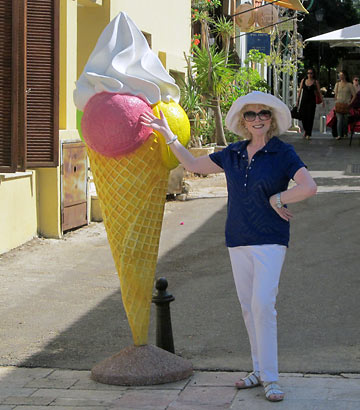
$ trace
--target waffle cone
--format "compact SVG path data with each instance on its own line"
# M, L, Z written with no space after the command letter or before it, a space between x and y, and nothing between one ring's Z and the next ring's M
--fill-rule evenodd
M151 135L147 141L133 153L121 158L112 158L106 157L88 148L88 154L105 226L112 253L120 280L122 298L135 345L142 345L147 344L151 301L156 269L159 242L166 196L169 172L161 161L159 144L155 136Z

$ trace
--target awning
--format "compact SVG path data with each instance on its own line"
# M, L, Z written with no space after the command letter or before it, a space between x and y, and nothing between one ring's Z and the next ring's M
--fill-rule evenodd
M351 26L340 29L310 38L305 40L305 42L316 41L329 43L330 47L360 47L360 23L355 25Z
M275 2L270 0L266 2L268 3L272 3L273 2L274 4L275 5L286 8L298 11L303 12L308 14L308 12L303 6L301 1L299 0L281 0Z

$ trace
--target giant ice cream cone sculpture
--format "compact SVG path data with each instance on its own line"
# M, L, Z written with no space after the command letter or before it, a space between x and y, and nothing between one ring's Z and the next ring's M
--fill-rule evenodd
M191 137L188 118L177 102L179 98L179 90L174 81L167 73L156 56L149 48L145 38L126 14L120 13L104 30L78 82L74 97L77 107L84 112L82 119L82 133L87 146L95 184L112 253L119 276L123 303L132 333L134 342L137 346L147 344L151 300L157 260L160 235L167 189L169 170L178 164L162 138L140 124L139 117L142 112L154 109L155 115L159 115L159 109L163 110L170 126L185 146Z
M133 153L126 157L118 159L108 158L90 149L88 151L92 170L103 213L103 217L114 260L120 279L122 298L135 344L140 345L146 344L149 324L151 297L157 260L159 242L165 202L169 170L163 165L161 161L156 139L152 135L149 140Z

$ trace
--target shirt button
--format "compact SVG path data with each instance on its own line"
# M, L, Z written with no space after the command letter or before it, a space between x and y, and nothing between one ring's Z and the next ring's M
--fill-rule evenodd
M244 158L245 158L245 155L241 156Z
M252 162L254 162L254 159L252 159Z
M246 187L247 184L245 182L244 186Z
M251 168L252 167L249 167L249 171Z
M239 154L240 154L240 151L236 152Z
M267 150L265 150L265 153L267 153Z

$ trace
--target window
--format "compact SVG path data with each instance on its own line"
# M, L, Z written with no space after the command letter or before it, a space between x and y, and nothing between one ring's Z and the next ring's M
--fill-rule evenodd
M0 156L0 172L14 172L36 167L54 167L58 165L59 136L58 129L59 108L58 101L59 77L58 51L59 33L59 0L50 0L45 2L41 0L0 0Z

